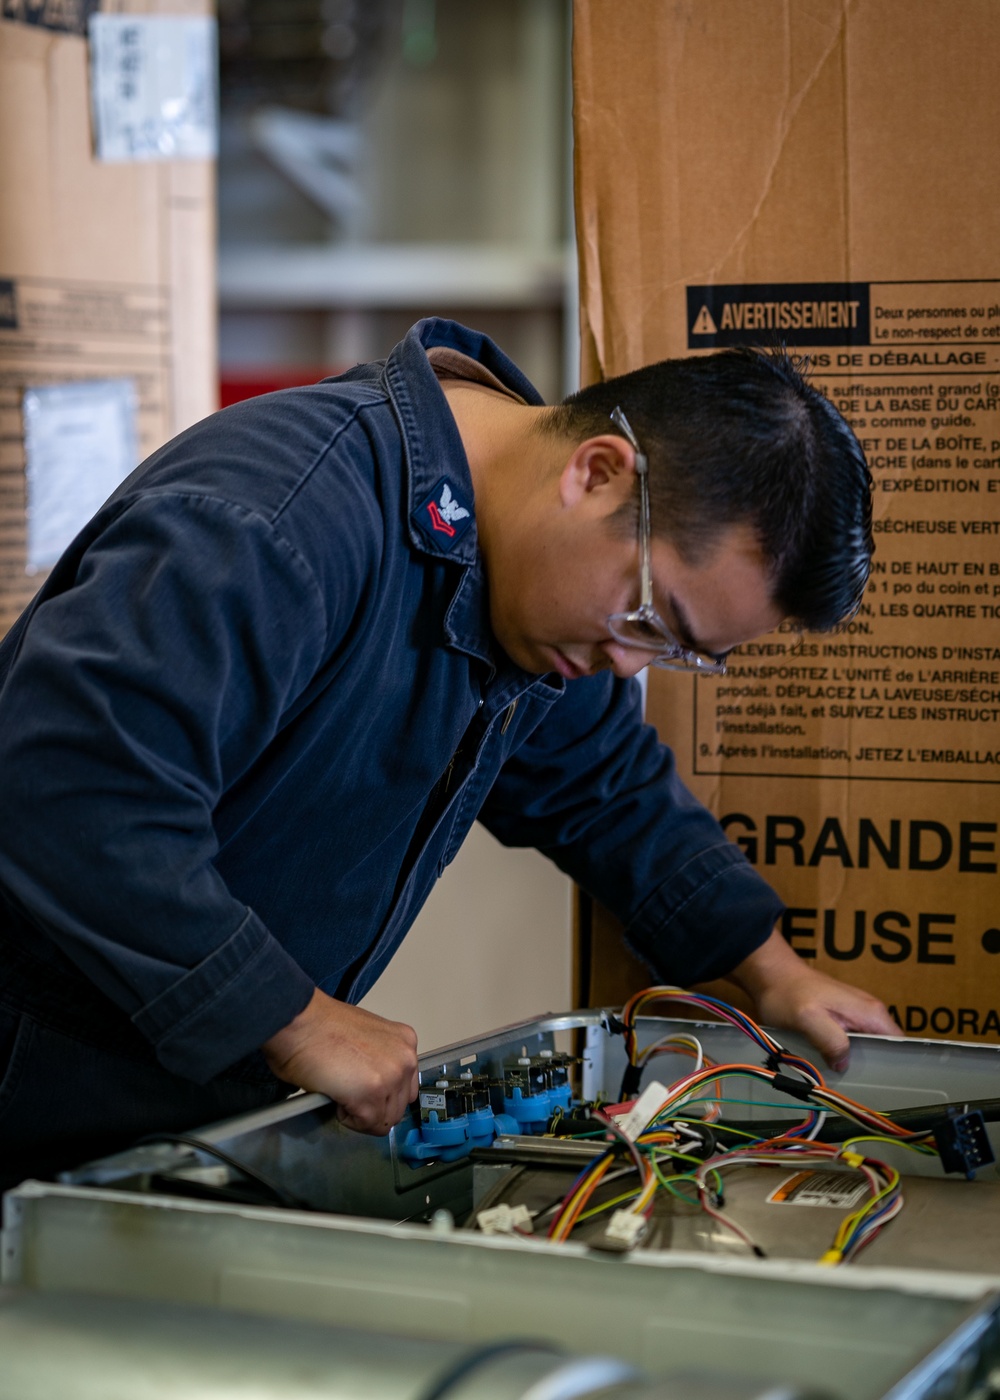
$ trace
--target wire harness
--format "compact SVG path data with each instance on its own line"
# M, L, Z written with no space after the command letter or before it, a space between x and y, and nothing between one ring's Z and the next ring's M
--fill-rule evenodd
M858 1174L868 1190L866 1200L844 1217L818 1263L832 1267L855 1259L899 1213L904 1204L900 1174L893 1166L867 1153L869 1143L892 1143L925 1156L939 1156L939 1145L931 1128L910 1129L828 1086L821 1071L804 1057L792 1053L742 1011L718 999L670 986L653 986L633 996L609 1026L624 1036L628 1062L622 1085L622 1105L591 1110L607 1145L579 1174L561 1201L538 1216L551 1215L546 1237L554 1241L567 1241L578 1224L608 1211L614 1212L604 1236L588 1241L600 1249L630 1250L647 1235L657 1191L664 1190L693 1203L743 1242L757 1257L766 1257L763 1248L725 1210L724 1174L735 1167L760 1166L820 1167ZM763 1053L764 1063L715 1063L707 1058L695 1034L671 1033L640 1050L636 1022L651 1004L665 1001L685 1004L737 1028ZM719 1121L726 1082L740 1078L758 1081L802 1105L803 1118L761 1135ZM667 1087L654 1082L637 1096L644 1070L657 1056L679 1053L693 1057L695 1067ZM815 1140L825 1118L835 1113L849 1125L840 1143ZM596 1188L619 1178L629 1182L623 1193L593 1204ZM985 1160L981 1138L976 1137L976 1164Z

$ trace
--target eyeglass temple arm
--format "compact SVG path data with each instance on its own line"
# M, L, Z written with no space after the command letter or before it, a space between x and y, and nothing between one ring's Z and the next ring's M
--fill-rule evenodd
M651 539L650 502L648 475L648 459L639 447L637 440L621 407L617 406L610 415L612 422L620 428L633 449L635 457L635 471L639 479L640 497L640 578L641 590L639 612L652 612Z

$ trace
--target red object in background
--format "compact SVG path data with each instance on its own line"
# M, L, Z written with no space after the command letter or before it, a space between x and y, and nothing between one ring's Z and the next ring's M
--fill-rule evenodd
M314 368L306 367L264 368L241 371L224 370L220 378L220 407L225 407L241 401L278 390L316 383L321 379L340 373L338 369Z

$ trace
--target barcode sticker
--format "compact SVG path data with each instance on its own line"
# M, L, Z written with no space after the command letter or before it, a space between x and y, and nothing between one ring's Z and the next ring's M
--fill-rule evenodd
M867 1180L854 1172L823 1170L801 1170L784 1180L767 1198L769 1203L788 1205L829 1207L843 1210L848 1209L859 1203L870 1190Z

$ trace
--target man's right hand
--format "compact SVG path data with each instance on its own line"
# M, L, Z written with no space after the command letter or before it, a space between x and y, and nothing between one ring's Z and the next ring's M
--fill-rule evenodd
M338 1120L354 1130L375 1135L387 1134L418 1094L417 1037L411 1026L385 1019L360 1008L336 1000L317 989L308 1005L294 1020L264 1043L262 1049L274 1075L305 1090L323 1093L336 1102Z

